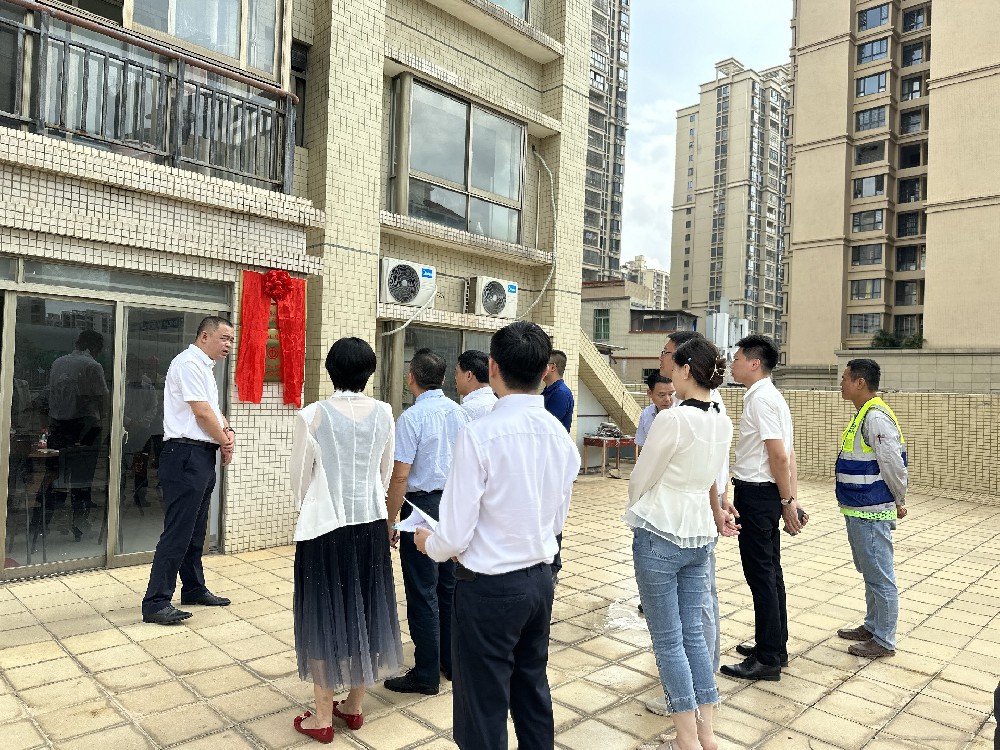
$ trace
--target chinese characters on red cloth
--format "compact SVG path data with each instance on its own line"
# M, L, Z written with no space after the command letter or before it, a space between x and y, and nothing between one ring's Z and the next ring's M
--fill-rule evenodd
M236 381L239 400L260 403L262 398L271 300L276 301L281 360L281 378L283 385L283 403L300 407L304 375L305 333L305 280L292 278L286 271L272 270L264 274L251 271L243 271L240 340L236 371Z

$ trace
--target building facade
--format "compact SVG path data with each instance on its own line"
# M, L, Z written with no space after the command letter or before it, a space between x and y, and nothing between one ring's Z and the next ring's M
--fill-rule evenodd
M371 391L401 410L406 402L402 375L413 350L430 345L452 362L463 348L487 348L491 333L518 315L541 323L570 358L567 380L575 387L583 207L591 3L580 0L519 2L374 0L333 6L321 1L238 0L212 6L195 18L185 3L78 3L103 17L58 1L0 0L0 162L5 208L0 214L0 484L9 488L0 519L7 554L2 579L149 561L164 519L157 472L164 370L207 314L224 314L235 322L239 346L242 273L278 269L308 280L304 403L331 393L323 361L332 341L349 334L367 339L380 357ZM285 404L281 384L265 381L262 403L239 402L234 384L236 350L225 365L216 367L224 408L239 435L236 459L220 476L211 521L212 546L230 553L290 542L296 516L286 477L295 406ZM66 355L87 364L90 382L87 449L53 440L64 384L50 381L54 361ZM424 303L409 299L414 268Z
M593 343L608 353L611 368L622 382L628 384L641 383L650 372L659 369L659 355L668 334L677 330L697 330L697 317L685 311L662 309L654 306L652 289L626 280L605 282L584 282L582 290L582 309L581 320L584 331Z
M629 0L592 0L592 15L589 106L587 114L588 132L585 202L585 224L583 232L583 280L607 280L619 277L621 250L621 229L627 119L629 41L631 8Z
M922 371L936 354L953 353L962 378L895 380L889 387L982 389L1000 358L999 314L990 299L1000 280L995 253L995 230L1000 224L1000 176L974 144L992 142L992 116L975 103L994 100L1000 88L1000 43L986 29L1000 19L1000 7L970 1L944 4L923 1L883 2L842 0L821 4L796 2L791 157L793 206L789 273L787 362L798 381L824 382L826 368L870 346L877 335L882 346L903 346L883 355L911 363L893 372Z
M728 313L733 319L747 319L750 332L767 334L782 345L782 268L785 244L786 196L785 120L787 113L790 71L787 64L758 72L746 69L736 60L730 58L716 65L716 79L702 86L698 104L679 110L678 115L671 255L670 296L673 306L693 311L703 320L711 313Z
M658 309L667 309L669 305L669 272L648 265L644 256L639 255L634 259L623 264L622 269L622 278L648 288L652 290L652 307Z

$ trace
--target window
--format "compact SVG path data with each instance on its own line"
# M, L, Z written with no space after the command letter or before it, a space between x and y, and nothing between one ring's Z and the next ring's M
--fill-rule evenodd
M133 20L135 24L153 29L219 54L238 59L250 67L271 73L275 72L280 27L278 11L278 0L145 0L134 3ZM245 19L247 30L246 43L241 45L241 29Z
M901 67L906 67L921 64L924 60L924 50L923 41L903 46Z
M858 21L857 25L859 32L876 28L886 24L889 20L889 4L885 4L861 11L857 13Z
M293 39L291 53L291 74L294 91L299 100L295 108L295 146L304 146L305 120L307 84L306 72L308 61L308 46Z
M909 179L903 179L898 181L898 202L901 203L915 202L921 200L921 178L911 178Z
M914 245L912 246L902 246L896 248L896 262L895 269L900 272L913 271L925 269L926 247L922 245Z
M919 299L919 281L897 281L895 284L895 304L901 306L910 306L920 304Z
M895 316L894 331L897 337L903 339L922 334L922 315L917 314L915 315L901 315Z
M856 97L862 97L886 91L886 74L884 72L856 79Z
M900 118L900 130L901 134L909 134L918 132L922 130L922 111L918 109L901 113Z
M859 165L882 161L885 157L885 141L878 141L880 142L864 144L856 146L855 153L855 164Z
M68 4L79 8L88 12L108 19L119 25L123 25L123 4L122 0L63 0Z
M924 28L925 24L925 17L926 12L925 8L919 8L905 12L903 16L903 31L908 32L915 31Z
M693 114L689 116L689 122L695 122L696 117L697 116Z
M870 265L876 265L882 263L883 251L883 245L878 243L853 246L851 266Z
M597 69L602 72L608 72L608 60L607 56L596 51L591 50L591 67Z
M883 229L884 219L884 213L883 209L876 209L852 214L852 231L856 233L861 232L875 231Z
M863 131L884 127L886 124L886 115L887 107L882 106L860 111L856 113L856 131Z
M411 216L508 242L518 242L520 228L521 170L524 135L524 127L498 115L414 82L411 95L409 196L408 211Z
M901 86L901 94L902 100L906 101L918 98L922 95L922 76L916 76L902 79Z
M897 237L903 237L912 236L920 234L920 212L910 212L897 215Z
M860 178L855 178L853 182L853 196L855 199L876 196L885 194L885 175L877 175L875 176Z
M610 309L595 309L593 312L593 328L595 341L608 341L610 337Z
M921 144L915 144L900 146L899 151L899 168L904 169L918 167L922 165Z
M866 313L862 314L853 314L849 315L849 330L850 334L873 334L880 330L882 326L882 315L879 313Z
M857 64L863 64L888 57L888 37L861 44L858 46L857 55Z
M863 280L854 280L850 282L850 298L853 300L876 299L880 299L882 295L882 279L865 279Z

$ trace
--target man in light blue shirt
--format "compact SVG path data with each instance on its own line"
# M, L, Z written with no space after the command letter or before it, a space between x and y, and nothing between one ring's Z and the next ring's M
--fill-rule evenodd
M387 515L391 538L396 541L392 527L398 515L406 519L414 506L437 521L441 495L451 468L453 448L459 432L471 420L464 409L445 395L442 388L446 372L445 360L430 349L421 349L414 353L407 376L407 386L416 398L414 404L400 415L396 429L395 460L387 498ZM455 579L454 562L437 563L416 550L412 533L404 533L399 541L401 562L410 635L414 643L414 667L402 676L386 680L385 688L397 692L433 695L439 692L440 673L451 679L451 613Z
M647 389L647 395L651 402L641 413L635 436L635 442L639 449L644 445L649 430L656 416L659 412L672 406L675 389L670 378L663 376L657 371L652 373L646 378Z

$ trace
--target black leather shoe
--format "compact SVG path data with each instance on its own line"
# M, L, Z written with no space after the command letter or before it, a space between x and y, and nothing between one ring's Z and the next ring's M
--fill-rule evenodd
M735 649L738 654L745 657L756 657L756 647L748 644L738 644ZM788 667L788 658L787 654L782 654L780 661L780 667Z
M428 695L436 695L440 691L438 686L425 685L418 683L412 678L412 670L401 676L389 679L384 682L384 687L390 691L402 693L416 693Z
M154 613L143 614L143 622L164 625L175 625L191 617L191 613L179 610L170 605Z
M733 665L723 665L719 671L726 676L747 680L780 681L781 666L767 666L760 663L755 657L751 656L747 658L741 663Z
M452 681L452 671L442 667L440 671L442 676L448 681Z
M231 600L227 598L214 595L210 592L206 592L200 596L188 599L182 597L181 604L186 605L217 606L227 606L231 604Z

